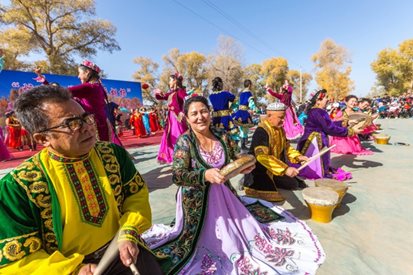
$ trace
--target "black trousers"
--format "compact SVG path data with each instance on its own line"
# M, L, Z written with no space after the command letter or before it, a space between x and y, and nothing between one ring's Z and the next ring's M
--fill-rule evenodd
M139 245L139 252L137 260L135 264L138 270L141 275L159 275L163 274L163 273L156 259L156 257L144 248ZM119 254L112 263L108 267L102 275L124 275L122 274L132 275L130 268L125 266L120 259ZM103 254L99 258L86 256L83 262L88 263L98 264Z

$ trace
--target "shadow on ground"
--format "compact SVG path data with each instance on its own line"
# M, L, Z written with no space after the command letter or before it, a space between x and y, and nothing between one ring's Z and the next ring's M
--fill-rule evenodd
M354 169L361 168L371 168L376 167L383 166L383 164L379 162L369 160L361 159L357 159L357 157L363 157L361 156L353 155L347 154L349 155L342 155L336 156L331 159L331 161L334 167L346 166L350 168L356 168Z
M154 191L158 189L164 189L169 187L173 184L172 181L172 170L167 167L159 167L143 174L142 175L147 185L150 192Z
M370 150L374 152L380 153L384 152L376 147L376 146L369 142L362 142L363 147Z

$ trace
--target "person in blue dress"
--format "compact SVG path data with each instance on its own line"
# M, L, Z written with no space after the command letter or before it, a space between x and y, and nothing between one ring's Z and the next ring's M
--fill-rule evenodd
M219 77L215 77L212 82L212 93L208 96L213 108L212 116L213 126L219 129L225 129L231 136L235 137L238 133L238 129L233 122L231 115L230 109L230 105L235 99L235 95L228 91L223 90L224 85L222 79Z
M145 107L143 107L140 110L141 115L142 113L142 119L146 132L148 136L151 135L151 132L149 120L149 115Z
M244 150L248 149L246 145L248 140L248 133L250 128L254 126L251 116L250 112L255 110L256 108L253 95L251 91L252 89L252 81L247 78L244 82L244 90L239 93L239 103L238 110L233 114L233 118L234 122L239 128L239 137L241 141L241 149Z

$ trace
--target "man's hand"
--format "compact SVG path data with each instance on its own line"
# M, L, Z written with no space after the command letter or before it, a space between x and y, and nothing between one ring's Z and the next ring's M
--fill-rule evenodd
M310 159L306 156L299 156L297 159L300 163L305 162L306 162Z
M78 273L78 275L93 275L93 274L95 270L97 265L95 264L87 264L81 268Z
M299 172L296 168L292 167L288 167L286 170L285 175L286 175L292 178L293 177L297 176L299 173Z
M225 177L222 175L221 174L219 169L215 168L211 168L211 169L206 170L205 175L205 180L211 183L212 184L221 184L225 182Z
M120 254L120 258L123 264L128 267L133 263L136 263L138 257L139 251L139 250L138 246L134 243L130 241L126 240L125 240L118 243L119 252Z

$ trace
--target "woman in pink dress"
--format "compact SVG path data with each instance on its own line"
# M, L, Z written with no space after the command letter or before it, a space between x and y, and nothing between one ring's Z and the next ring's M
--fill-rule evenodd
M343 154L366 155L370 155L374 153L367 149L362 146L358 135L354 135L352 136L340 137L334 136L330 137L330 146L334 144L337 146L330 151L339 154ZM349 123L349 115L356 113L353 109L357 104L357 97L353 95L350 95L345 98L346 106L345 111L338 111L334 119L336 121L342 121L342 126L348 127Z
M295 111L294 107L292 103L292 97L293 87L289 84L288 80L285 80L285 83L280 90L280 94L275 92L269 88L267 88L267 92L279 100L287 106L284 122L283 126L286 134L287 139L292 140L297 138L303 135L304 131L303 127L300 123Z
M169 92L165 94L161 92L156 94L156 99L161 100L167 100L168 104L168 112L164 131L159 151L158 158L159 163L172 163L173 159L173 155L174 147L180 135L188 129L183 111L184 100L187 95L185 88L182 84L183 79L179 72L175 74L170 76L169 86L170 88Z

